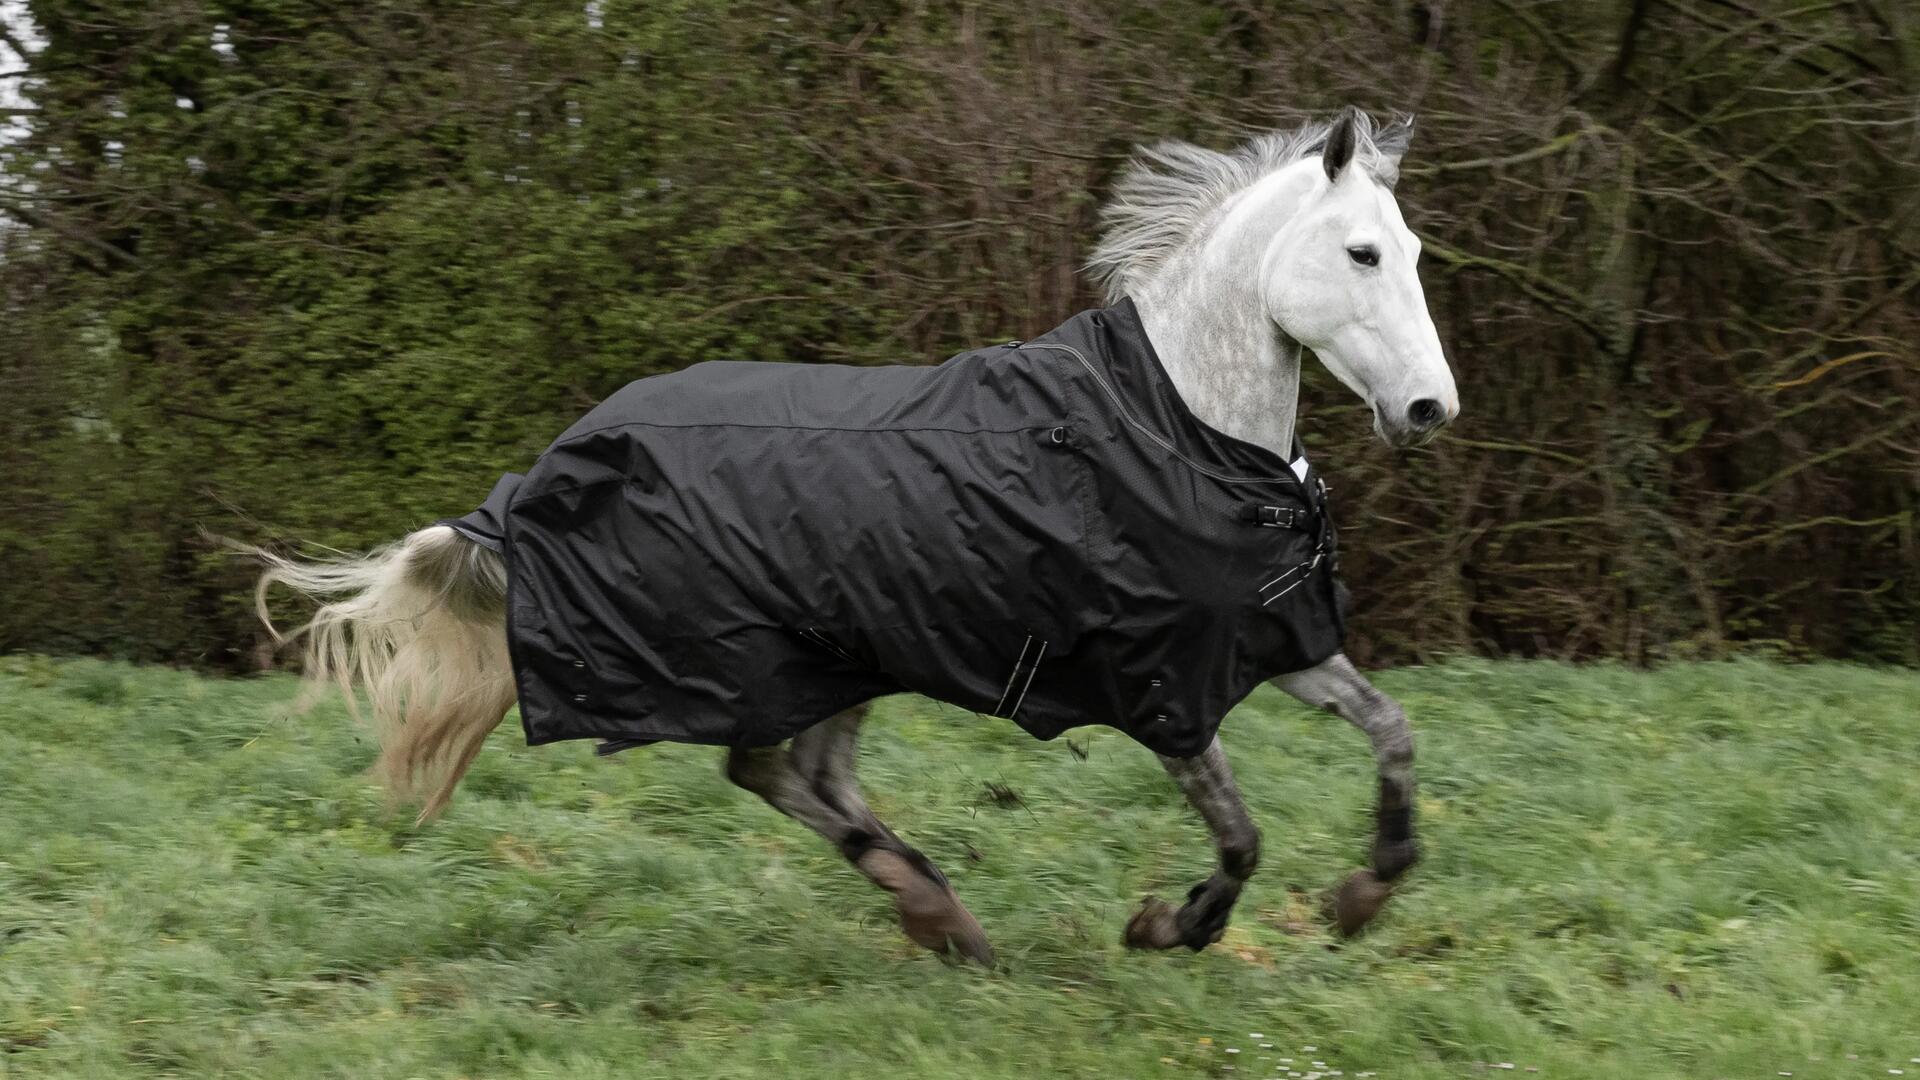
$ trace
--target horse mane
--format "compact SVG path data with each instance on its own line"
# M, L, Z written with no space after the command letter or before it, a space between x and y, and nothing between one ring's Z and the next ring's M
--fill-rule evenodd
M1320 153L1336 119L1308 121L1295 128L1264 133L1229 151L1216 151L1179 140L1167 140L1137 150L1113 186L1111 198L1101 212L1102 237L1084 269L1112 303L1130 294L1173 254L1191 242L1218 209L1233 196L1276 170ZM1390 188L1398 180L1399 162L1411 138L1412 117L1397 117L1378 129L1366 112L1352 110L1356 139L1355 157L1377 181Z

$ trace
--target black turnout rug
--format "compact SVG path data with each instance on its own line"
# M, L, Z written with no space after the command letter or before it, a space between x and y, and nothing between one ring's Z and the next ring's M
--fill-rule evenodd
M508 570L508 636L528 742L599 737L612 749L660 740L733 745L772 744L871 697L907 690L1012 721L1044 740L1078 725L1110 724L1164 755L1191 756L1205 749L1225 714L1264 679L1316 665L1342 646L1325 489L1297 449L1292 461L1207 428L1180 401L1129 302L1080 314L1038 339L964 352L941 365L880 367L714 362L628 384L566 431L525 474L503 476L481 510L446 523L504 555Z

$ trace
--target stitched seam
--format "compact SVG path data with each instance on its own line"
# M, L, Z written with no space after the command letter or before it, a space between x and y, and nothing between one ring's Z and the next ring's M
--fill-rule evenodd
M729 428L756 430L819 431L849 433L880 434L930 432L956 434L1020 434L1049 429L1056 424L1038 424L1007 429L989 428L967 428L932 426L873 427L842 427L827 425L811 425L759 424L735 422L712 422L675 424L641 420L611 424L589 430L552 444L545 453L596 435L631 427L674 429Z
M1092 505L1096 491L1091 467L1080 455L1075 454L1070 459L1077 468L1079 482L1076 486L1080 511L1080 567L1090 568L1094 565L1092 548L1091 525L1094 515Z
M1220 481L1232 483L1283 483L1296 488L1305 488L1289 468L1284 476L1236 476L1217 471L1200 464L1180 451L1169 439L1136 417L1124 400L1095 367L1079 350L1063 344L1039 342L1028 342L1024 347L1063 351L1075 357L1105 393L1122 419L1158 445L1169 454L1192 470Z
M1049 430L1058 424L1043 424L1012 429L913 428L882 428L874 429L732 424L658 424L643 420L595 429L552 446L541 455L601 433L634 426L668 429L735 428L805 431L831 431L861 434L888 434L926 432L973 435L1018 435ZM552 487L522 495L517 492L508 507L509 511L521 505L554 496L563 496L613 484L634 483L636 478L625 475L563 487Z

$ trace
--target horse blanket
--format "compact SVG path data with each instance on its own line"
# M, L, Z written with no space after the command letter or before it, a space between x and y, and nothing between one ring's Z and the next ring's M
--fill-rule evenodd
M1334 537L1323 485L1296 446L1292 460L1210 429L1184 406L1128 302L1078 315L1038 339L973 350L933 367L710 362L628 384L563 433L526 474L503 477L481 510L444 523L503 554L508 571L507 634L528 743L594 737L612 750L660 740L731 745L771 745L874 696L909 691L1012 721L1043 740L1087 723L1115 726L1158 753L1187 757L1205 750L1226 713L1264 679L1316 665L1340 649L1344 627L1333 571Z

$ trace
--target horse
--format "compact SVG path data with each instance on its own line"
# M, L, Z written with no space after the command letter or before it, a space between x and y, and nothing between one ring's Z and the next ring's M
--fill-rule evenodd
M1341 650L1326 502L1293 432L1304 348L1370 407L1375 435L1395 447L1423 444L1459 414L1458 394L1415 269L1421 246L1393 197L1413 118L1378 123L1351 107L1334 117L1264 134L1225 152L1173 140L1138 150L1116 181L1087 270L1113 307L1079 316L1046 338L963 354L937 367L860 368L789 364L711 364L631 384L557 441L526 478L510 473L480 512L426 527L368 555L309 562L265 552L257 606L265 622L269 589L286 585L320 605L302 629L308 678L368 697L381 748L373 770L396 797L438 814L491 731L518 700L530 742L598 735L605 752L664 738L724 745L726 777L832 843L860 873L891 895L904 933L941 956L993 964L988 937L940 870L875 816L856 785L857 741L869 698L903 688L1017 721L1043 738L1088 721L1120 726L1153 751L1213 836L1218 867L1177 906L1147 896L1121 934L1132 949L1204 948L1222 938L1235 902L1259 863L1260 841L1216 732L1221 716L1260 680L1355 725L1370 739L1379 781L1368 860L1331 892L1328 912L1345 935L1361 931L1416 862L1414 739L1403 707L1373 686ZM991 635L957 627L917 632L899 610L964 587L978 573L1012 599L968 593L961 606L995 604ZM802 586L742 583L768 569L825 582L821 606L855 612L827 628L779 608ZM791 501L738 493L719 509L675 510L715 476L802 489ZM1257 542L1289 563L1256 591L1241 584L1243 553ZM1204 518L1193 559L1152 547L1186 517ZM1107 474L1130 470L1175 492L1133 501ZM890 516L860 518L874 482L897 490ZM659 625L704 605L729 614L686 623L668 646ZM960 458L931 481L888 461ZM1100 617L1031 615L1047 605L1100 607ZM718 520L696 536L674 513ZM608 569L606 546L642 560ZM1081 590L1025 602L1069 579ZM850 420L844 398L879 401ZM1234 652L1229 664L1195 648Z

